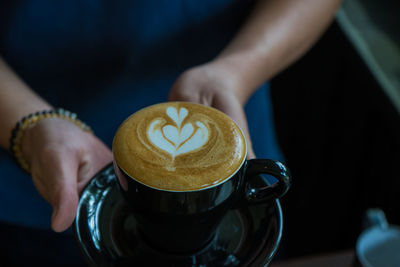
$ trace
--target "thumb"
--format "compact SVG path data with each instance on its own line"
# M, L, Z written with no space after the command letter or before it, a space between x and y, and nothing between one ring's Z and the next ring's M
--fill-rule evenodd
M76 183L74 186L72 183L64 183L60 188L55 194L54 198L53 207L53 212L51 220L51 225L52 229L56 232L60 232L64 231L69 227L70 227L74 220L79 199Z
M61 161L57 172L52 174L53 178L56 177L48 193L50 194L49 199L53 209L53 212L51 220L51 227L56 232L60 232L65 231L69 227L70 227L74 220L79 199L77 184L77 177L78 173L77 168L77 163L74 159L74 157L65 156L63 161Z
M252 159L256 158L256 157L255 153L251 144L249 144L247 150L248 148L247 155L247 159Z

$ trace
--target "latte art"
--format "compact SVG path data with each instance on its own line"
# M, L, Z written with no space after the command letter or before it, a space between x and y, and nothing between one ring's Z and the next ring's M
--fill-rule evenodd
M113 143L113 151L115 160L122 170L135 180L144 184L159 189L175 191L183 191L196 190L209 187L220 183L232 176L241 167L246 155L246 147L244 137L239 127L225 114L215 109L197 104L181 102L169 102L155 105L142 109L125 120L116 133Z
M148 137L154 145L167 152L174 158L178 155L199 149L208 141L208 129L202 122L196 121L193 127L193 123L181 124L188 115L188 109L181 107L179 113L175 107L167 107L166 114L174 121L175 125L163 125L163 120L159 118L156 119L151 123L147 132Z

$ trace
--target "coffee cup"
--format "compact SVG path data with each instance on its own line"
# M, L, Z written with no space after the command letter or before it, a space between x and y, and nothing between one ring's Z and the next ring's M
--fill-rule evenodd
M365 217L365 221L366 227L357 240L356 245L356 256L354 266L361 267L381 267L400 266L400 227L395 225L390 225L387 220L384 211L378 208L372 208L367 210Z
M235 122L225 114L213 108L198 104L183 102L166 102L147 107L135 113L125 120L117 130L113 142L114 167L120 189L135 218L140 236L153 248L170 253L192 253L205 247L213 238L217 227L226 212L240 205L249 205L268 201L283 196L290 187L290 174L285 165L275 160L265 159L246 160L247 149L244 134ZM261 187L252 187L249 180L261 174L273 175L278 180L274 184Z

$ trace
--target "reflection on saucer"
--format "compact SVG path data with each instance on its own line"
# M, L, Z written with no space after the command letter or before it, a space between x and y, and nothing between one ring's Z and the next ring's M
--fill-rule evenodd
M262 266L268 264L276 252L280 241L282 230L282 217L281 208L278 200L265 204L251 206L229 211L220 224L214 238L205 248L193 254L186 255L169 254L158 251L147 245L136 230L134 217L129 213L126 205L119 191L112 165L110 164L97 174L91 181L82 193L74 226L75 235L81 251L89 265L100 266L190 266L194 267L207 266Z

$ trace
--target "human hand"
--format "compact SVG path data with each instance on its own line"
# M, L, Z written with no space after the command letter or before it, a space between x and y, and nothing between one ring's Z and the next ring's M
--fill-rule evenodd
M53 212L51 222L52 229L57 232L61 232L67 229L72 224L74 220L79 199L79 194L94 174L112 160L112 153L100 140L91 133L85 132L72 123L62 119L54 118L49 118L39 122L32 128L25 131L22 142L22 150L24 159L29 163L33 181L36 188L44 199L52 206Z
M213 107L225 113L233 119L240 127L243 131L246 138L248 152L247 159L255 158L255 156L249 134L247 121L243 107L246 101L243 96L244 86L239 77L220 64L210 63L192 68L184 72L176 81L173 85L168 96L170 101L182 101L198 103Z

